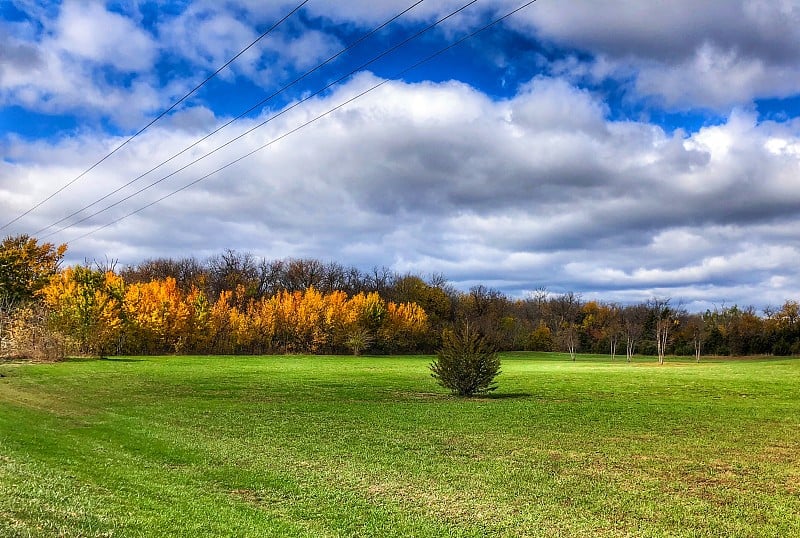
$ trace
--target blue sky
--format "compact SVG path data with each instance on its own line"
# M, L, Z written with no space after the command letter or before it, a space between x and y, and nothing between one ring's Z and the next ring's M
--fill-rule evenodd
M111 257L126 265L157 256L206 256L230 247L270 258L315 257L368 268L384 264L400 272L443 273L462 289L481 282L520 297L540 287L608 300L635 301L658 295L684 301L692 310L731 303L760 307L798 298L800 175L800 1L726 0L656 2L568 0L542 0L401 77L396 74L525 2L481 0L396 51L315 96L320 89L466 3L425 0L378 33L227 128L142 179L128 183L336 53L414 2L310 1L184 103L91 172L1 231L5 234L34 233L49 241L69 243L71 260ZM248 0L178 2L6 0L0 4L0 212L4 225L61 188L168 107L299 4ZM309 96L313 97L179 173L169 174ZM267 143L269 147L171 196L175 191ZM118 189L118 193L57 225L53 224ZM322 113L321 119L284 138L280 138ZM128 199L90 218L83 219L129 195ZM327 114L362 91L369 93ZM126 216L166 196L160 203Z

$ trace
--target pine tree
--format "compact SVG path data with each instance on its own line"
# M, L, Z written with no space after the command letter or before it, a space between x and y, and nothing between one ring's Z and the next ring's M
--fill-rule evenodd
M437 353L437 357L430 366L432 376L442 386L451 390L454 394L466 397L489 392L495 390L497 386L494 380L500 372L500 360L495 349L487 339L481 335L468 324L464 324L458 331L444 330L442 348Z

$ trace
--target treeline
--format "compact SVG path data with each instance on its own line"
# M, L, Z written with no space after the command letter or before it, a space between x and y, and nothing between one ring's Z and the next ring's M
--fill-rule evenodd
M149 260L118 270L113 260L61 269L65 249L22 236L6 238L0 246L0 337L5 355L204 353L386 353L431 352L439 346L443 329L466 322L490 338L499 349L604 353L630 358L635 354L657 355L662 362L666 354L695 355L795 354L800 352L800 308L796 301L786 301L780 308L766 308L760 316L753 307L722 307L702 313L689 313L676 301L664 297L629 305L584 300L575 293L552 294L542 289L522 299L511 298L498 291L479 285L465 292L457 290L440 275L425 278L412 274L399 274L382 267L369 271L311 259L266 260L231 250L203 261L191 258Z

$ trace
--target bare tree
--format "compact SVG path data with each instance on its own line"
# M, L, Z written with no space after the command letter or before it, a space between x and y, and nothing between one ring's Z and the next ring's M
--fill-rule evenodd
M286 261L286 265L284 277L284 289L292 292L297 291L304 291L312 287L318 289L320 288L325 274L325 266L321 261L314 259L306 258L308 259L290 259Z
M635 352L635 349L643 333L648 314L648 308L646 304L626 305L622 310L622 322L623 330L626 340L626 360L630 363Z
M88 267L93 267L94 269L103 273L112 272L116 272L116 268L118 264L118 259L105 256L105 258L101 260L94 258L90 261L85 257L84 265Z
M247 297L251 297L257 294L259 286L259 272L255 257L249 252L240 253L228 248L223 254L210 257L206 263L208 270L208 291L211 297L218 297L222 291L230 290L234 291L241 286L246 296L237 298L243 300Z
M664 298L654 297L647 302L655 322L655 334L657 346L658 361L659 365L663 365L671 331L677 324L679 315L681 309L680 305L674 308L670 306L671 298Z
M549 311L551 318L551 326L557 340L570 354L571 360L575 361L578 339L578 331L581 306L581 301L580 296L572 292L568 292L549 299Z
M701 314L694 314L686 316L684 323L686 330L692 341L693 345L696 362L700 363L702 348L706 335L706 323L705 316Z
M202 287L207 279L207 274L201 263L192 257L178 259L166 258L149 259L138 264L126 267L119 272L126 283L144 283L156 280L163 280L169 277L174 278L177 284L182 290L187 291L194 287Z
M614 361L616 354L620 336L623 331L622 314L622 307L616 303L606 304L604 309L603 330L609 340L611 360Z
M539 288L529 294L527 298L522 301L522 305L525 318L529 323L531 327L536 327L542 325L547 325L549 314L548 316L549 307L548 303L549 299L549 292L544 288Z
M285 262L282 260L275 260L269 261L265 260L261 260L258 266L258 297L269 296L273 296L283 289L283 285L285 269Z
M389 287L396 278L396 275L389 268L384 266L380 267L375 266L367 277L366 280L368 291L373 292L377 292L380 296L385 296Z

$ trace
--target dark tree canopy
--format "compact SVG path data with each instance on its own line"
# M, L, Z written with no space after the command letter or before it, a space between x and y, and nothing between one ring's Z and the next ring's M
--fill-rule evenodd
M476 330L468 324L464 324L459 330L445 330L443 334L442 346L430 367L432 375L440 385L451 390L455 394L466 397L489 392L498 388L494 380L500 372L500 360L494 347L489 341Z

